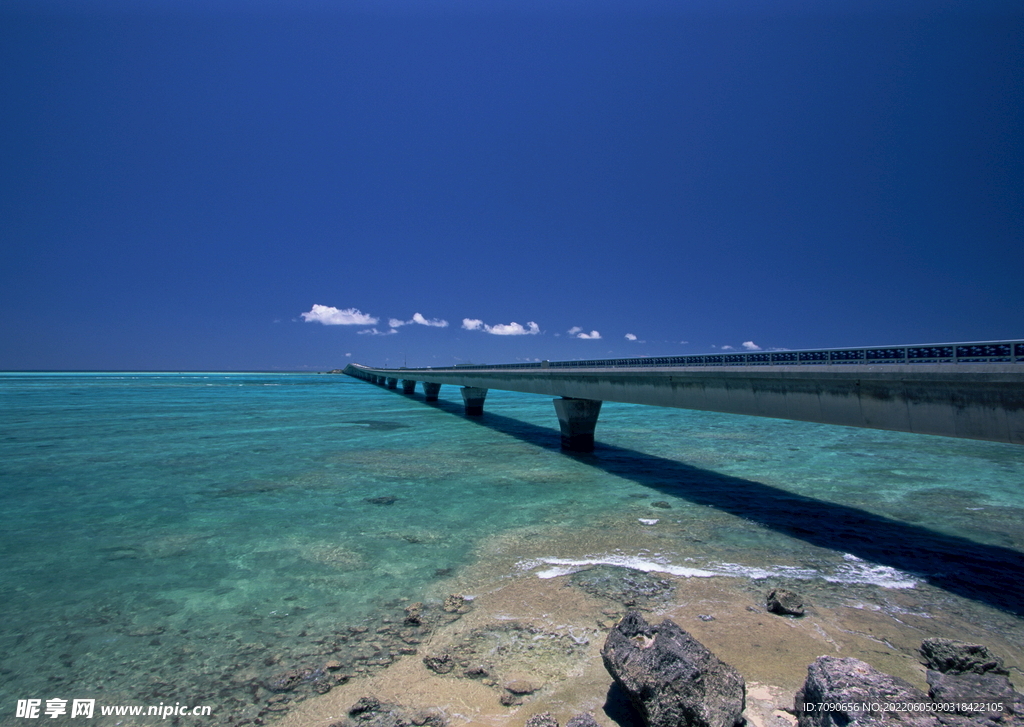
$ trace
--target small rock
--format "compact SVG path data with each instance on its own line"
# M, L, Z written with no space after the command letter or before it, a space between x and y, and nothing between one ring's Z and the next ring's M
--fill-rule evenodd
M709 614L699 614L698 617L701 621L708 622L714 621L716 620L714 616Z
M531 694L537 691L540 688L532 682L520 679L508 681L503 684L504 688L512 694L521 695Z
M671 504L666 501L655 501L650 504L654 507L665 509L671 509Z
M447 720L442 711L436 708L428 708L416 711L410 718L411 723L419 727L445 727Z
M448 654L444 654L437 656L426 656L423 660L425 665L432 671L438 674L445 674L449 673L454 669L455 665L454 659Z
M368 712L373 712L380 708L381 705L378 699L371 696L362 697L349 709L348 714L353 716Z
M775 588L768 593L766 601L766 607L769 612L781 615L803 616L805 612L803 601L799 595L786 589L780 588Z
M590 714L583 713L574 716L566 723L566 727L600 727L596 721Z
M399 498L395 496L378 496L380 497L365 498L365 501L368 503L380 505L391 505L395 503Z
M334 659L327 661L324 666L325 669L331 670L335 670L340 668L343 666L341 661Z
M503 706L514 706L521 705L525 702L522 698L514 694L508 693L506 692L500 696L499 701Z
M557 720L548 712L544 712L533 716L528 719L526 723L526 727L559 727Z
M443 605L443 609L445 612L452 613L457 612L465 606L466 600L464 596L457 594L450 594L445 599Z
M418 626L423 623L422 614L423 605L420 601L412 604L404 609L405 614L404 623L405 625L414 626Z
M488 669L482 665L473 665L464 670L463 674L466 678L475 679L484 679L490 675Z

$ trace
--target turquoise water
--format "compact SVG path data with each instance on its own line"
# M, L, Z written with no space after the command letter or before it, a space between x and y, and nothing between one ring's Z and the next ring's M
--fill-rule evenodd
M182 702L217 705L215 724L242 723L254 714L260 679L333 651L327 635L390 618L409 602L443 597L445 583L500 544L532 534L517 569L547 577L590 563L612 562L694 576L780 577L892 590L931 586L979 613L1017 612L1024 606L1024 449L1000 444L608 403L603 408L594 455L562 455L553 408L546 398L492 390L482 419L463 417L457 389L444 386L438 406L344 376L293 374L0 374L0 603L0 724L13 724L17 699L100 698L112 703ZM594 547L568 551L553 535L590 530Z

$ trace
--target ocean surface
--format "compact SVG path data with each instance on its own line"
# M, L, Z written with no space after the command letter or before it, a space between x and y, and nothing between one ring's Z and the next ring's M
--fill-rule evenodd
M491 390L483 417L465 418L457 388L444 386L437 405L341 375L238 373L0 373L0 725L29 723L15 716L18 700L91 699L110 704L211 704L217 718L182 720L189 725L242 723L259 712L257 683L332 652L325 635L373 630L416 600L435 604L464 569L494 563L493 577L555 577L599 562L694 577L712 576L849 586L852 592L885 605L887 593L928 588L930 609L951 609L1018 639L1024 603L1024 448L1011 445L610 403L602 411L593 455L562 454L552 402L544 397ZM355 672L384 666L388 658L366 648L348 655Z

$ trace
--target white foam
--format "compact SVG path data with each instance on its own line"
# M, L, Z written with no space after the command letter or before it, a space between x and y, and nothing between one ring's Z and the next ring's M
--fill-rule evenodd
M600 555L577 560L553 558L542 558L520 564L520 568L524 570L532 570L543 565L556 566L536 573L538 577L547 579L576 572L587 566L600 565L610 565L624 567L645 572L657 572L686 577L710 577L717 574L709 571L648 560L638 557L615 555Z
M799 580L810 580L818 578L835 583L867 584L892 589L914 588L917 583L916 579L910 574L891 567L868 562L850 554L844 554L844 563L837 566L831 574L811 568L781 565L760 567L724 562L708 563L703 568L675 565L656 555L652 557L646 555L599 554L577 559L552 558L548 557L519 562L516 568L522 571L535 571L536 577L548 579L571 574L589 566L602 565L618 566L651 573L662 573L684 577L709 577L720 576L746 578L757 580L776 577Z
M655 525L660 521L657 519L653 519L639 518L638 521L645 525Z
M851 583L868 584L893 589L914 588L918 581L909 573L890 567L869 562L851 554L844 554L845 564L838 566L835 573L823 576L826 581L837 583Z

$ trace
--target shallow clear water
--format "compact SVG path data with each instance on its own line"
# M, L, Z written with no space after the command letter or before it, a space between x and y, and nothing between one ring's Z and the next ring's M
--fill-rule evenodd
M613 562L692 575L775 576L899 589L929 583L983 612L1021 609L1024 568L1024 450L1010 445L607 403L602 412L594 455L562 455L553 408L547 398L492 390L483 418L464 418L456 387L444 387L437 406L343 376L292 374L111 374L0 374L0 583L1 723L11 723L18 698L116 698L138 703L178 700L221 705L220 716L242 712L251 682L317 651L317 635L379 620L409 601L437 599L446 579L527 533L593 533L575 552L534 539L516 567L548 577L589 562Z

